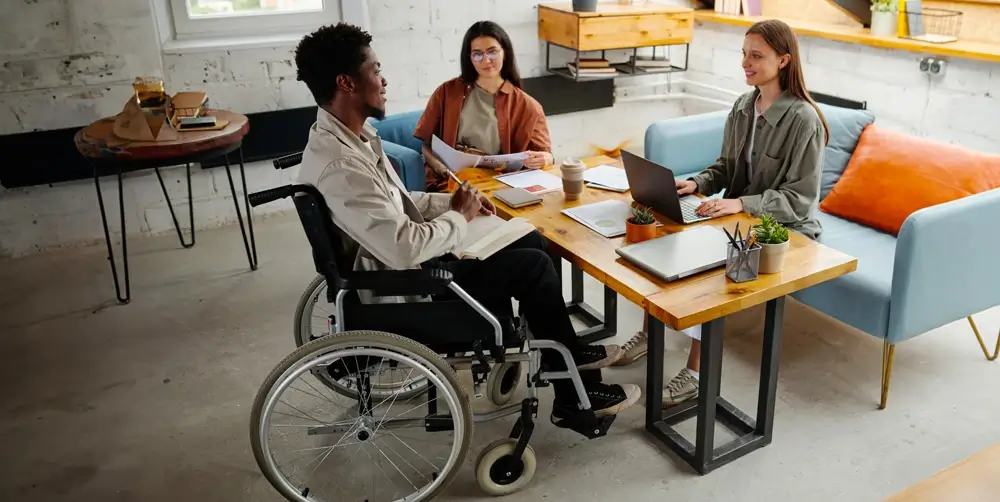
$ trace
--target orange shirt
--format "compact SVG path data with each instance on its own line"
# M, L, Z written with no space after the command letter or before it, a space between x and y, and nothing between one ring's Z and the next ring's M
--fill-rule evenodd
M540 151L551 152L551 142L543 109L537 101L522 90L506 80L494 97L502 154L515 153L526 151ZM456 148L459 120L463 105L474 84L466 84L458 77L440 85L431 96L414 132L414 136L429 144L432 135L436 135L451 147Z

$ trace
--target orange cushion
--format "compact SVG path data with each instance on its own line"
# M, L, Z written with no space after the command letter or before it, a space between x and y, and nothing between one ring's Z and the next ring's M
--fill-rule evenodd
M918 137L878 127L873 124L866 127L842 176L818 207L824 212L897 235L905 220L911 213L923 208L951 201L977 193L1000 187L1000 156L984 154L950 144Z

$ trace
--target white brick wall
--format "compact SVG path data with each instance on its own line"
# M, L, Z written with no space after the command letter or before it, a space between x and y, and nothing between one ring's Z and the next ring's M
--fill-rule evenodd
M241 49L163 54L151 3L137 0L41 0L0 4L0 18L19 20L14 28L0 31L0 134L83 126L98 118L118 113L131 91L131 79L139 74L163 74L171 91L194 87L208 91L212 105L245 113L314 105L306 86L296 81L292 47ZM368 0L374 45L389 80L389 113L421 109L436 85L459 74L459 49L466 28L475 20L490 19L500 22L513 38L522 77L544 74L544 46L537 39L537 0ZM0 258L18 256L51 248L100 242L104 240L92 181L83 181L19 189L0 189ZM596 148L613 148L623 142L640 147L644 130L651 121L681 114L679 101L621 104L615 108L550 117L550 131L556 156L593 154ZM126 225L130 237L174 231L156 176L151 171L127 174L124 185ZM194 167L192 184L197 228L236 223L236 218L224 169L203 170ZM296 171L278 172L264 162L246 166L249 190L254 191L287 182ZM187 228L187 206L183 167L162 170L181 226ZM113 235L117 238L117 189L114 177L101 179ZM254 210L257 215L291 208L288 204L274 203ZM554 50L553 64L559 64L566 56Z
M919 71L920 54L831 41L812 37L799 37L804 63L805 78L810 89L850 99L866 101L878 124L898 130L963 146L985 152L1000 153L1000 75L1000 65L961 59L950 59L944 77L932 77ZM739 54L745 29L720 24L699 22L696 26L695 39L691 49L693 70L685 78L741 92L748 90L741 77Z

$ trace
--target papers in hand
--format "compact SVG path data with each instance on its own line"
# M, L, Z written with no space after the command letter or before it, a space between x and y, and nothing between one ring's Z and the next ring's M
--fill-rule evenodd
M601 235L608 238L617 237L626 234L626 221L631 215L631 209L629 204L619 200L607 200L599 202L565 209L561 212ZM658 221L657 226L662 225Z
M527 153L482 156L459 151L454 149L434 134L431 145L432 151L445 166L454 173L466 168L475 167L487 168L509 172L513 172L522 169L527 158Z
M471 259L484 260L528 234L535 231L535 227L523 218L516 218L505 220L494 215L479 215L468 224L467 235L454 254L461 259Z
M529 170L525 171L495 176L495 179L511 187L520 188L535 194L539 194L562 189L562 179L545 171L539 170Z
M625 170L609 165L600 165L584 171L584 180L588 186L623 193L629 190L629 185Z

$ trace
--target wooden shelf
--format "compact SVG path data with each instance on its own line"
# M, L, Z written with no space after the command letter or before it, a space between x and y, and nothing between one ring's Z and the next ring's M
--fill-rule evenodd
M668 67L669 69L658 71L645 71L640 68L636 68L633 72L633 67L631 63L614 63L610 65L619 72L613 75L585 76L574 76L568 68L549 68L548 72L576 81L588 81L612 79L630 76L651 75L658 75L667 74L685 71L686 68L675 66Z
M785 18L784 20L798 35L809 36L844 42L862 44L875 47L910 51L920 53L992 62L1000 62L1000 44L968 40L961 40L949 43L938 44L896 37L884 37L871 35L870 30L858 27L822 23ZM707 10L699 10L694 13L694 20L748 27L754 23L769 18L762 16L745 16L722 14Z
M579 51L590 51L659 46L690 43L693 36L693 9L654 4L640 5L599 4L597 12L574 12L569 4L541 4L539 8L538 35L541 40Z
M539 4L538 37L546 43L546 68L550 73L576 81L606 80L621 77L685 71L687 67L687 59L685 55L684 67L672 66L670 71L647 72L640 69L634 70L631 63L612 63L618 71L617 75L576 77L566 68L552 67L550 63L551 47L555 46L574 52L576 58L581 58L581 53L601 51L603 59L606 51L621 50L632 50L632 56L636 57L638 48L654 47L654 55L657 47L684 45L686 49L693 38L694 22L694 9L658 4L628 5L600 3L596 12L574 12L570 3L560 4Z

